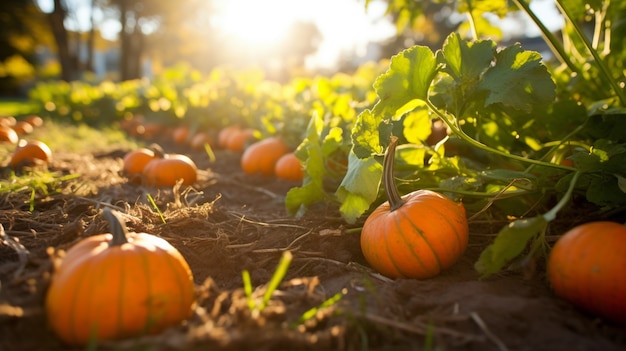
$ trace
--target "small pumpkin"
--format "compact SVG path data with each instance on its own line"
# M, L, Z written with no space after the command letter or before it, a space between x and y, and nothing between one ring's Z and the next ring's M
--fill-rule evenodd
M304 176L304 172L303 167L301 162L293 152L289 152L279 158L275 165L275 169L274 172L277 178L294 181L301 181Z
M172 130L172 137L175 143L178 144L182 144L180 145L187 143L191 133L189 127L181 125L176 127Z
M290 149L286 143L279 137L268 137L252 144L246 148L241 158L241 167L244 172L248 174L260 174L266 176L270 176L274 175L275 165L279 158L290 151Z
M218 133L218 146L221 148L226 149L227 147L228 141L233 134L233 133L237 132L241 130L241 127L238 125L230 125L221 129Z
M232 131L226 141L225 146L226 149L235 152L242 152L246 147L248 143L254 139L254 129L250 128L240 128Z
M143 175L143 171L146 165L151 161L157 157L157 155L153 149L149 148L140 148L131 151L126 154L123 159L123 174L132 182L138 184L142 182Z
M553 290L556 295L582 309L615 322L626 324L626 280L623 275L626 270L626 226L618 223L606 221L598 221L584 224L574 227L561 236L554 245L549 256L547 268L547 276Z
M19 140L19 136L15 130L12 127L0 124L0 142L11 144L17 144Z
M382 181L389 200L377 207L368 217L363 226L360 240L362 252L366 260L376 271L390 278L409 278L424 279L433 277L454 264L464 252L468 244L469 230L465 211L463 205L452 200L439 193L427 190L417 190L401 197L395 185L393 174L393 168L397 137L393 136L384 158L383 174Z
M104 214L109 222L110 233L95 235L82 240L69 249L54 271L45 302L46 315L50 326L62 341L71 345L83 345L98 341L115 340L147 334L155 334L177 324L191 316L195 302L194 282L190 267L180 252L165 240L151 234L128 232L119 215L106 208Z
M18 145L18 146L11 155L10 164L13 169L19 169L25 166L29 166L38 163L46 163L50 161L52 153L48 145L42 141L36 140L27 141L25 140L21 140Z
M44 122L42 118L40 116L36 115L27 115L23 120L27 122L33 126L35 128L41 127L42 126Z
M174 186L182 178L182 185L191 185L197 181L197 167L193 160L186 155L178 154L164 154L149 161L145 166L142 172L143 182L149 186Z
M34 129L33 125L26 121L21 120L23 121L17 121L13 128L18 135L19 136L30 134L34 131Z
M204 150L206 144L207 145L208 144L211 148L215 147L215 139L213 135L211 133L207 132L198 132L192 137L190 141L190 145L192 149L197 151L200 150Z

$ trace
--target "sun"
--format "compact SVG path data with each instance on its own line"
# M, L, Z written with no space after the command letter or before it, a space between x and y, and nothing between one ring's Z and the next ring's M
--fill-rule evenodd
M220 2L218 6L218 16L215 21L218 27L227 35L232 36L246 44L261 45L268 45L278 43L286 33L294 21L294 17L286 15L287 11L292 5L290 1L280 0L266 0L262 1L254 0L231 0Z

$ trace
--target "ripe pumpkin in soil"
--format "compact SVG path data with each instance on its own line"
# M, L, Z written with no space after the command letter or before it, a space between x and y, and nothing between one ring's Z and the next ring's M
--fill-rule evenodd
M131 182L141 184L143 175L143 171L146 165L151 161L157 157L156 153L152 149L148 148L140 148L131 151L127 153L123 159L123 173Z
M290 151L290 150L283 140L277 137L269 137L254 143L247 147L242 156L241 161L241 167L244 172L248 174L260 174L266 176L270 176L274 175L276 162L284 155Z
M13 169L18 169L24 166L34 165L38 162L46 163L50 161L52 153L48 145L41 141L37 140L26 141L22 140L12 154L10 161L10 164Z
M293 152L289 152L279 158L275 165L275 169L274 171L277 178L288 180L296 181L300 181L304 178L304 173L301 162Z
M247 143L254 139L254 129L248 128L244 128L242 129L237 129L231 132L229 136L226 141L225 148L228 150L235 152L242 152L246 147Z
M232 135L234 133L241 130L241 127L237 125L231 125L223 128L219 131L218 136L218 146L221 148L226 149L227 147L228 141Z
M19 140L19 136L15 130L11 127L3 125L0 125L0 142L2 142L12 144L17 144Z
M467 247L469 232L468 224L464 207L441 194L427 190L418 190L401 197L393 180L393 165L397 139L393 137L384 159L383 182L389 201L382 204L369 215L363 227L360 240L362 252L367 261L376 271L390 278L409 278L424 279L434 277L453 265L461 256Z
M605 221L597 221L584 224L574 227L557 240L551 251L548 261L547 270L548 279L555 294L559 297L586 311L619 323L626 324L626 280L623 275L626 270L626 226L618 223Z
M147 186L174 186L182 178L182 185L189 185L197 182L197 167L193 160L186 155L178 154L164 154L163 156L154 158L147 163L144 168L142 173L143 181Z
M45 305L48 323L61 340L70 345L83 345L97 341L112 340L161 332L166 328L177 324L191 316L195 302L194 282L190 267L178 250L162 238L146 233L128 233L119 216L106 208L104 213L109 222L110 233L95 235L82 240L68 250L61 262L56 266L46 298Z

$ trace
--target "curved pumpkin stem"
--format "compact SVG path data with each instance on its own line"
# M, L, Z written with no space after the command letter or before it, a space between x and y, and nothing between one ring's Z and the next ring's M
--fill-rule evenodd
M147 148L154 152L155 156L158 158L164 158L165 154L163 147L156 143L151 143Z
M127 234L127 229L119 214L107 207L103 208L103 213L108 222L110 232L113 236L113 238L109 244L109 246L118 246L123 244L128 243Z
M382 182L387 195L390 206L390 212L391 212L401 207L406 202L401 197L397 189L393 173L394 168L395 152L398 140L397 136L391 136L391 141L384 156L383 163L383 167Z

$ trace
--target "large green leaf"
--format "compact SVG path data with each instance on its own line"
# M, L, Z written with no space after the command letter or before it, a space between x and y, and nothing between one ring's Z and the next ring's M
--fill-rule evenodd
M379 97L379 101L374 108L374 114L383 118L388 119L397 116L399 110L408 110L402 108L408 104L415 104L414 99L426 101L431 83L437 73L437 61L433 52L427 46L413 46L392 57L389 69L375 81L374 86Z
M479 88L487 92L485 106L496 104L501 104L505 106L509 106L527 113L531 113L534 106L550 103L556 98L556 86L546 68L543 64L541 55L533 51L525 51L517 44L506 48L496 53L495 64L484 75Z
M546 219L542 216L538 216L526 219L520 219L512 222L507 226L501 229L493 243L486 248L481 254L475 265L475 269L481 274L483 278L487 277L498 272L513 259L520 255L527 246L530 240L536 237L545 230L548 223Z
M341 204L340 210L343 217L348 223L353 223L370 208L371 204L377 199L378 192L382 176L382 165L376 158L372 157L364 159L357 157L354 153L350 153L348 171L337 191L336 195Z

